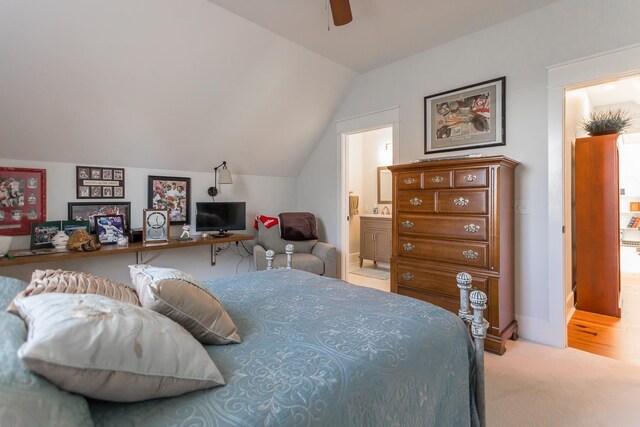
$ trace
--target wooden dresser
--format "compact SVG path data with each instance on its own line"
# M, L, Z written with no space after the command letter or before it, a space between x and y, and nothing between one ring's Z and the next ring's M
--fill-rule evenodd
M517 326L514 309L514 224L513 217L514 195L514 169L520 163L502 156L434 161L390 166L393 176L393 219L391 273L391 291L435 304L455 313L459 310L459 301L456 274L464 270L473 276L473 287L486 293L488 297L488 308L485 315L490 324L485 345L487 350L500 354L504 353L506 339L517 339Z

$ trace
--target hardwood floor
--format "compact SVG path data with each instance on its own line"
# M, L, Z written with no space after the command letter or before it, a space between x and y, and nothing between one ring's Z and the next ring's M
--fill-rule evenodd
M623 305L621 319L577 310L568 324L568 345L573 348L616 359L640 364L640 273L622 273L621 278Z

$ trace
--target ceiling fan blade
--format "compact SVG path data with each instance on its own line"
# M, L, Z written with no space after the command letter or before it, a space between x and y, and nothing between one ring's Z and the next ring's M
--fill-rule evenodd
M352 14L350 6L349 0L330 0L330 5L334 23L336 26L340 26L348 24L352 21Z

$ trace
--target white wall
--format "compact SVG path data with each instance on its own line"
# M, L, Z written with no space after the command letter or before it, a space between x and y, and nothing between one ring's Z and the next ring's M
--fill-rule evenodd
M363 213L371 214L374 207L381 209L386 206L391 210L391 204L378 204L377 171L377 167L391 165L393 160L392 155L393 149L392 145L385 147L386 144L392 144L392 127L387 127L363 133L363 180L364 184L363 191Z
M220 192L215 201L247 201L247 234L252 234L253 219L257 213L274 215L283 211L296 211L296 180L292 178L283 178L233 174L233 185L219 185ZM237 264L241 261L238 272L246 272L252 262L252 258L248 258L243 261L241 257L232 253L236 250L235 246L221 255L215 267L210 266L210 254L208 246L153 252L145 254L145 260L160 265L173 267L187 271L201 279L205 279L235 274ZM131 202L131 219L133 227L142 227L142 210L147 207L147 175L158 175L191 177L191 223L195 225L195 201L211 201L206 191L214 182L213 173L201 173L173 170L149 169L128 167L125 171L125 199L117 199ZM47 170L47 220L60 220L67 219L67 202L77 201L75 190L75 163L41 162L0 159L0 167L19 167L42 168ZM135 263L135 254L129 254L120 256L101 257L83 261L78 260L4 268L0 270L1 275L28 279L34 268L60 268L84 271L122 281L129 281L127 265ZM29 236L13 236L12 249L29 248ZM172 235L176 236L180 235L180 225L172 228ZM251 251L251 241L244 244ZM229 167L233 173L233 164L229 164ZM101 201L98 199L81 201Z
M523 163L516 170L516 200L528 200L530 214L516 216L515 229L516 316L519 321L521 336L547 343L549 318L548 302L550 286L562 287L562 283L548 284L547 234L548 222L547 181L547 66L640 42L640 33L636 30L640 4L638 0L564 0L514 19L359 76L353 89L334 117L338 120L381 110L390 106L400 106L400 120L399 161L405 163L423 157L423 96L506 75L507 119L507 146L472 151L489 155L503 154ZM327 240L336 243L338 230L337 200L339 152L336 142L336 128L334 124L326 130L300 175L298 185L298 208L315 210L324 222Z

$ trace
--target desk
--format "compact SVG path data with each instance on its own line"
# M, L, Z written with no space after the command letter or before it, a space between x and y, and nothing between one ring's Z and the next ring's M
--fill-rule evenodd
M176 240L172 240L168 243L163 243L145 244L141 242L129 243L128 246L104 245L98 250L89 252L81 252L69 251L17 257L10 259L4 257L0 259L0 267L10 267L29 264L57 261L64 261L68 260L118 255L132 253L136 253L136 263L141 263L141 258L140 256L141 252L175 249L188 247L209 245L211 248L211 265L214 266L216 261L216 245L220 244L251 240L255 239L252 235L234 234L227 237L216 238L210 237L203 239L199 236L195 236L190 240L182 241ZM10 255L17 252L22 252L26 250L20 250L16 251L11 251Z

